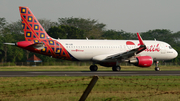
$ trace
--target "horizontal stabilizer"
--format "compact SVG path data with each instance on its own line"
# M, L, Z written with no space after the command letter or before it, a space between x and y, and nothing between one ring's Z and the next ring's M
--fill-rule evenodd
M44 44L42 43L34 43L36 44L32 44L31 46L39 50L44 49Z
M16 43L4 43L2 44L11 45L16 45Z
M42 49L44 49L44 43L39 43L41 42L35 43L33 43L29 41L19 41L21 42L17 42L16 44L18 47L25 48L32 47L39 50Z

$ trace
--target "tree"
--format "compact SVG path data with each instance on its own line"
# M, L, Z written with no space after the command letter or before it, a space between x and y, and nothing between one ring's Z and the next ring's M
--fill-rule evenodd
M180 31L179 31L175 33L173 33L172 37L174 41L176 44L180 44Z
M124 40L138 40L137 35L136 33L123 32L122 31L121 35Z
M5 18L0 18L0 30L4 29L3 28L7 23Z
M6 23L1 30L2 34L1 32L1 42L0 46L2 50L3 48L5 56L4 60L5 62L10 61L16 61L16 59L20 60L22 59L22 55L19 55L23 53L22 51L23 51L22 49L18 49L15 47L2 44L5 42L12 43L13 43L24 40L24 36L20 20L16 22L13 22L9 24Z
M148 32L145 32L141 33L141 37L145 40L152 40L156 39L161 41L170 42L173 40L172 37L169 37L173 34L172 33L170 30L164 29L157 29L153 30L149 30Z
M39 23L41 24L45 31L46 31L53 26L58 26L58 23L56 22L51 22L51 20L43 19L38 19Z
M84 37L84 31L80 29L76 28L72 26L65 25L61 25L57 27L55 26L50 28L47 32L51 37L58 39L58 38L67 39L83 39Z
M104 39L122 39L121 32L119 31L111 30L107 30L106 32L105 30L102 36Z
M104 30L106 25L102 23L100 23L96 20L92 19L94 20L81 18L75 18L71 17L69 18L58 18L59 25L65 25L72 26L78 28L82 30L84 30L85 36L86 37L95 39L94 38L98 39L96 38L101 38L102 33L103 35L103 30Z
M22 26L21 20L17 20L19 21L13 22L11 23L6 26L6 29L8 29L10 33L19 34L17 35L21 34L25 34L24 33Z
M111 30L107 30L106 32L105 30L103 36L102 34L103 38L110 39L119 39L130 40L137 39L137 35L133 33L129 33L122 30L120 31Z
M5 47L3 47L3 43L4 39L3 34L4 32L3 31L4 27L7 23L5 18L0 18L0 47L2 51L1 54L1 56L4 56L2 57L1 58L1 62L3 58L5 56L6 59L7 57L7 51L6 50L8 49ZM6 52L6 55L5 53Z

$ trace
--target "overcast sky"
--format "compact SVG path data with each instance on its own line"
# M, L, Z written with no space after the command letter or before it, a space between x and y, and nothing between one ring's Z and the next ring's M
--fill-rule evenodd
M0 0L0 17L5 17L8 22L12 22L16 21L20 19L19 8L17 7L22 6L28 6L36 17L36 18L40 19L41 18L49 19L52 21L57 21L58 18L71 17L79 17L87 19L88 18L98 20L98 22L106 24L106 29L121 30L123 30L127 32L145 32L149 30L158 29L168 29L174 32L180 31L180 0Z

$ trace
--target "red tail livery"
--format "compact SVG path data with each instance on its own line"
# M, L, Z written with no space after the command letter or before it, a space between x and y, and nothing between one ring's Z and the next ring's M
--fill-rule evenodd
M49 36L38 21L28 7L19 7L20 14L22 22L22 25L24 32L25 39L26 41L17 42L17 46L34 52L50 56L54 56L52 57L57 58L69 60L76 59L74 58L73 58L63 46L63 45Z

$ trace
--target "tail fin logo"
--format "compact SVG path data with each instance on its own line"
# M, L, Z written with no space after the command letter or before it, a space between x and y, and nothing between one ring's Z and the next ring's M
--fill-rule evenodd
M25 39L27 41L23 41L18 43L19 47L24 48L31 51L42 54L55 57L56 58L71 60L76 60L72 55L68 53L68 52L64 47L62 44L55 40L50 37L46 32L38 21L28 7L19 7L20 14L22 22L22 25L24 33ZM28 46L33 46L31 47L26 47ZM43 46L42 44L43 42Z
M22 22L22 26L24 31L24 34L26 41L39 40L46 39L50 39L50 37L46 32L38 21L28 7L19 7L20 14Z

